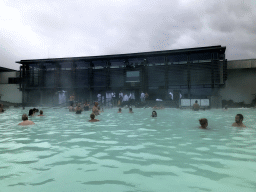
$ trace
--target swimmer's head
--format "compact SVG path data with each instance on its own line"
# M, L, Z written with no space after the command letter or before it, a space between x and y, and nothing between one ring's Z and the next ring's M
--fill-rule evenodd
M121 108L119 108L119 112L121 112Z
M29 119L28 118L27 114L23 114L22 117L23 122L24 121Z
M157 112L156 111L152 111L152 117L157 117Z
M43 111L41 109L40 111L40 115L43 115Z
M132 108L130 106L129 111L132 112Z
M235 122L238 123L242 123L243 119L243 115L241 114L237 114L235 118Z
M224 105L226 106L223 108L228 109L228 105Z
M208 125L208 120L205 118L201 118L200 120L199 118L199 122L202 128L206 128Z
M196 103L198 103L197 99L195 102Z
M91 119L94 119L95 118L95 114L93 112L90 116Z

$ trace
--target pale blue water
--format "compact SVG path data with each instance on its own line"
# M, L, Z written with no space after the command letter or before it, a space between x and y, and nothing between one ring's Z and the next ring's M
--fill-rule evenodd
M84 112L80 115L71 113L66 109L44 109L45 117L32 117L31 119L36 125L23 127L16 125L21 121L22 109L9 109L0 116L0 192L18 192L22 191L29 192L50 191L59 192L82 191L118 192L123 191L127 192L136 191L144 192L181 191L231 191L256 192L256 111L251 109L231 109L227 111L217 110L194 112L187 110L171 109L157 110L158 118L150 118L152 109L134 109L134 114L129 114L127 109L123 109L123 114L118 114L116 109L105 110L98 118L101 122L93 123L88 122L90 112ZM249 127L244 129L231 127L237 113L242 113L245 118L243 123ZM209 130L199 129L198 118L208 118L209 124Z

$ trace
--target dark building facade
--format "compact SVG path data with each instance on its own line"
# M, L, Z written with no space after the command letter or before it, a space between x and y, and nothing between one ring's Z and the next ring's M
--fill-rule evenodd
M127 94L132 93L135 97L135 101L140 101L140 96L141 92L150 94L148 100L156 100L156 99L177 101L182 95L182 98L205 98L216 95L219 89L224 85L227 78L227 61L225 58L225 53L226 47L218 46L211 46L209 47L203 47L184 49L137 53L112 55L83 57L63 58L28 60L22 60L15 63L21 64L20 71L21 80L20 87L23 96L22 101L24 105L41 104L55 105L59 104L58 95L61 92L66 92L66 101L70 95L75 94L77 100L81 102L98 100L97 95L101 94L103 104L108 99L106 94L115 92L117 98L120 91ZM169 96L172 92L172 97Z

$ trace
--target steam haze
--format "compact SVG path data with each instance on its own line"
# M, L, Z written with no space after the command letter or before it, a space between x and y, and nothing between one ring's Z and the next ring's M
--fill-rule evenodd
M19 65L14 62L26 59L35 59L69 57L119 54L165 50L219 45L227 47L226 56L228 60L256 58L256 0L201 1L195 0L183 0L175 1L165 0L161 1L145 0L137 1L105 0L81 1L77 0L71 1L49 0L33 1L23 0L19 1L9 0L0 1L0 66L15 69L19 69Z

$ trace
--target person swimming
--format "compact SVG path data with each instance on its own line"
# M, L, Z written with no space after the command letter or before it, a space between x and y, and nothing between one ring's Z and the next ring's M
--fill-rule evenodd
M196 100L192 107L192 110L197 111L201 108L200 107L197 100Z
M91 121L90 119L89 122L96 122L100 120L96 119L95 118L95 114L94 113L90 114Z
M201 126L198 128L206 129L208 125L208 120L205 118L201 118L200 120L199 118L199 122Z
M122 109L120 108L119 108L117 113L122 113Z
M81 105L77 105L75 112L76 110L76 114L81 114L82 110L83 109L79 106Z
M44 116L43 113L42 109L41 111L40 109L40 115L37 116Z
M92 111L96 116L99 115L98 104L98 102L95 102L95 104L92 110Z
M73 112L73 104L72 104L67 108L69 108L69 112Z
M40 111L36 108L33 108L34 113L36 113Z
M237 127L246 127L242 122L244 118L242 114L237 114L235 117L235 123L232 124L232 126Z
M27 116L34 116L34 112L35 113L33 109L30 109L29 111L29 115Z
M17 125L34 125L35 123L29 120L28 121L28 117L27 114L23 114L22 117L23 122L22 122Z
M129 109L129 113L134 113L132 110L131 106Z
M157 117L157 112L156 111L152 111L152 113L151 117Z
M88 102L85 102L84 107L84 111L89 111L89 104L86 103Z

